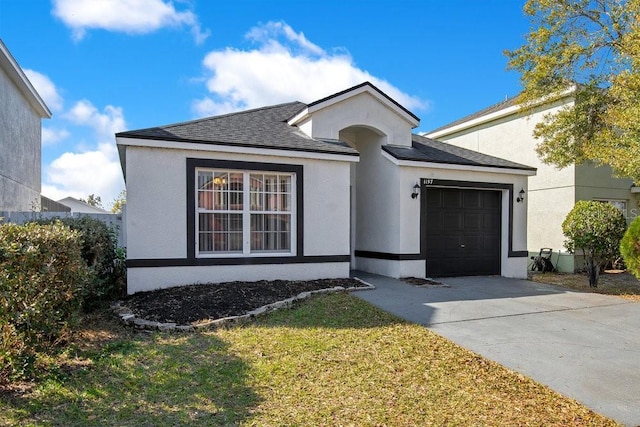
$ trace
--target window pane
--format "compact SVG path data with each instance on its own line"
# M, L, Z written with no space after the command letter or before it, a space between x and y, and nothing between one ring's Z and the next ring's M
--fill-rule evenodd
M290 225L291 217L287 214L282 215L274 214L251 214L251 251L286 251L291 249L290 240Z
M215 213L213 214L199 214L199 252L219 252L242 251L242 214Z

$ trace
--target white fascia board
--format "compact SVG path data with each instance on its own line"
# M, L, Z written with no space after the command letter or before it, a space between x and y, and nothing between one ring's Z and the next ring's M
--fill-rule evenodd
M425 133L424 136L436 140L441 137L450 135L486 123L505 117L519 113L520 109L520 105L513 105L489 114L484 115L462 123L430 133ZM564 99L570 98L576 88L574 87L563 92L558 96L557 101ZM544 105L550 97L545 97L533 105L534 108Z
M41 118L51 118L52 114L51 112L26 76L23 71L2 41L0 39L0 66L14 83L18 89L25 97L33 108L37 111Z
M640 187L633 185L630 189L631 193L634 194L640 193Z
M291 118L287 123L291 126L296 126L307 118L309 117L309 111L308 107L306 108L305 108L300 112Z
M348 155L280 149L271 149L251 147L247 147L219 144L212 144L190 143L160 140L152 140L137 138L116 137L117 146L130 146L184 150L214 152L235 153L249 155L259 155L276 157L299 158L322 160L353 162L359 162L359 156L355 155Z
M536 171L532 170L528 170L509 168L488 167L480 166L453 164L447 163L425 162L420 161L400 160L394 157L388 153L383 151L383 156L394 164L398 166L415 167L419 168L438 169L469 171L515 175L534 176L536 175Z

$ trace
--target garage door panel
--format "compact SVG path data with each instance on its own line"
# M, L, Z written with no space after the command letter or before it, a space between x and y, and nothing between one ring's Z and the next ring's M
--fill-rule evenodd
M481 228L483 221L483 214L476 212L464 212L464 229L472 231Z
M427 276L434 277L473 275L491 275L500 273L501 216L501 193L496 191L437 188L429 188L426 192L426 205L424 210L426 225L424 234L427 262Z
M442 201L442 208L452 208L459 209L463 203L461 194L451 193L442 193L441 197Z
M477 209L482 207L482 196L476 192L470 192L462 192L463 198L463 208L468 209Z
M442 224L443 232L448 232L446 231L452 230L456 231L460 229L463 225L464 220L463 215L459 212L453 211L445 212L442 219Z

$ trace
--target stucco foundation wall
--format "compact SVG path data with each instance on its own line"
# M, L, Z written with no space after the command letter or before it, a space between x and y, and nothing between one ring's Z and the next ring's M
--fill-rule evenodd
M298 177L296 185L303 185L304 246L301 252L303 256L349 256L349 186L350 162L260 155L127 146L126 176L128 195L126 222L127 232L127 255L129 260L161 260L187 259L187 158L303 165L303 183ZM145 289L201 282L216 282L234 280L259 280L264 278L283 279L303 278L348 277L349 262L341 263L314 263L223 266L128 268L128 292L132 293Z
M235 266L169 267L137 268L127 270L128 294L190 284L215 284L240 280L245 281L274 280L282 279L287 280L312 280L322 278L349 278L349 262L344 263L292 264Z
M41 118L33 109L23 95L18 91L13 83L4 72L0 71L0 153L0 210L11 211L40 210L41 170Z

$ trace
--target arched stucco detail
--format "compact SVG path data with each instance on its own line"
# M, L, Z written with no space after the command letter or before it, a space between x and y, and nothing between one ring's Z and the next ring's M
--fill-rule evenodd
M411 132L413 125L387 107L370 94L365 92L352 97L314 112L311 116L310 122L305 123L305 131L310 132L313 138L340 139L341 132L348 138L350 128L368 129L379 135L386 135L386 144L406 146L411 146Z

